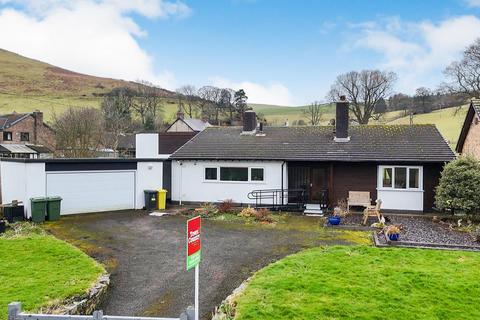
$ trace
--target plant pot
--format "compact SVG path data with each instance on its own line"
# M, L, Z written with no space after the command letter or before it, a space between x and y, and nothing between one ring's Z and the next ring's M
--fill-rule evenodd
M2 220L0 220L0 234L5 232L6 228L6 221Z
M332 217L328 217L328 221L330 225L339 225L341 221L341 218L337 216L330 216Z
M393 233L395 234L388 234L389 239L392 241L397 241L399 240L399 236L401 236L397 233Z

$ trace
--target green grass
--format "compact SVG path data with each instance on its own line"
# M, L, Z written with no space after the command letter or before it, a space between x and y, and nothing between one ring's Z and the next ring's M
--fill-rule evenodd
M480 319L480 254L471 252L393 248L383 249L366 246L345 247L337 246L333 247L311 249L287 257L259 271L247 286L244 292L236 298L236 319L401 319L405 320L444 319Z
M49 235L39 234L21 236L0 237L0 320L7 319L7 304L14 301L21 301L23 310L36 311L41 307L58 303L67 298L85 292L105 270L100 265L78 249Z

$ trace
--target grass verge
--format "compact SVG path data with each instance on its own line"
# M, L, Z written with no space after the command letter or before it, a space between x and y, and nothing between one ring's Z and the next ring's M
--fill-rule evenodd
M244 292L235 299L236 307L236 319L382 319L390 318L423 320L421 319L480 319L480 281L480 254L471 252L393 248L386 249L364 246L347 247L336 246L308 250L287 257L259 271L247 286Z
M36 311L42 307L60 303L66 298L85 293L104 271L103 267L78 249L41 231L38 227L20 226L0 237L0 320L7 319L7 304L14 301L21 301L23 310Z

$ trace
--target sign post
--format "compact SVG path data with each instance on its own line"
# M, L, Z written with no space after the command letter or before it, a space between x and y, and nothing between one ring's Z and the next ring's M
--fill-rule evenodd
M186 267L187 271L195 267L195 320L199 320L199 265L201 258L201 243L200 239L201 227L201 216L196 217L188 220L187 223L187 256Z

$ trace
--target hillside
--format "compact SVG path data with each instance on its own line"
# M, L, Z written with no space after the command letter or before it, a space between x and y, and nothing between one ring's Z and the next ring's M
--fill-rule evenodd
M117 87L137 87L136 83L127 81L91 76L70 71L39 61L27 58L0 48L0 113L19 112L29 112L37 109L43 111L48 120L54 111L60 113L69 107L87 106L96 107L100 105L102 95ZM173 93L164 89L165 97L171 97Z

